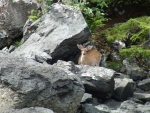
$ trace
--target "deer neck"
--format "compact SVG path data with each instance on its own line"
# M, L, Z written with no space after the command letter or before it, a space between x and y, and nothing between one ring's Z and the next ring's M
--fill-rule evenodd
M81 59L80 57L81 63L82 64L84 64L86 59L86 55L81 54Z

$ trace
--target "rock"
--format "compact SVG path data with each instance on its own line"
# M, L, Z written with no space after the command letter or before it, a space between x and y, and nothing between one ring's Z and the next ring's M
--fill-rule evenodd
M33 22L33 20L32 19L28 19L25 24L23 28L23 37L21 41L22 41L23 44L30 36L34 31L32 30L34 30L33 27L30 27Z
M87 102L92 100L92 95L87 93L84 93L84 94L81 101L82 103Z
M137 93L135 92L133 96L135 98L146 101L150 101L150 94L146 93Z
M131 59L131 61L127 60L129 59L124 59L126 60L123 60L123 66L124 64L123 68L125 68L120 70L122 71L120 72L125 73L130 76L130 78L134 80L135 81L142 80L146 78L147 78L148 72L147 72L138 66L137 61L136 63L135 59Z
M1 111L1 113L55 113L51 110L46 108L40 107L30 107L30 108L16 109L9 109Z
M126 46L124 42L117 40L116 39L113 43L113 45L112 45L114 50L118 51L124 48L126 48Z
M3 38L2 40L0 35L0 48L5 47L7 44L9 47L9 43L6 43L8 39L9 40L11 44L12 40L14 40L14 38L17 38L21 36L23 32L23 27L27 19L28 19L29 13L32 10L36 10L39 6L39 4L35 1L37 0L12 0L14 1L9 1L8 7L7 5L4 13L7 12L6 15L7 13L6 17L7 16L5 20L5 23L1 25L0 26L1 29L5 31L7 35L3 36Z
M105 101L104 100L103 104L109 107L110 110L116 110L120 108L121 102L113 99L110 99Z
M95 106L91 104L86 104L84 105L83 105L82 109L82 113L110 113L110 111L108 107L104 105L97 105Z
M30 25L30 31L34 32L30 35L30 36L26 42L16 49L13 53L18 56L22 56L34 59L36 55L40 57L44 57L40 54L45 52L46 56L44 56L48 62L53 64L54 63L58 61L56 60L69 60L70 56L75 56L79 51L76 44L78 43L82 43L86 41L87 41L88 37L91 34L89 29L81 12L81 11L75 9L71 6L56 3L50 6L48 12L39 19ZM50 61L49 58L49 57L53 57Z
M120 108L120 112L118 113L149 113L150 111L150 105L145 105L137 103L131 100L126 100L128 101L125 101L121 104Z
M137 84L137 87L141 89L142 90L146 91L150 90L150 78L146 79L145 79L141 81Z
M26 107L32 107L41 106L52 109L54 112L61 113L74 113L76 112L81 100L84 93L84 89L82 84L79 78L74 74L68 75L68 73L56 66L49 65L45 63L46 64L41 64L36 62L31 59L26 58L22 57L18 57L10 55L5 56L5 53L0 53L0 65L0 83L4 86L0 88L0 111L4 108L8 108L20 109Z
M4 30L0 30L0 49L9 43L8 35L6 31Z
M135 88L135 84L132 79L128 79L126 78L122 79L118 78L113 79L115 80L115 84L114 93L113 97L116 99L121 100L125 100L129 97L132 97L133 95L134 90Z
M85 65L83 66L79 65L78 67L80 71L77 72L78 76L80 76L84 85L85 89L85 91L101 98L108 98L112 97L114 89L114 74L115 72L113 70L102 67L94 67Z

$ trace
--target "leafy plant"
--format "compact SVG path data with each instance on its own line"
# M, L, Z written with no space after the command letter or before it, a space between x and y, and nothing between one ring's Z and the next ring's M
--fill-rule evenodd
M101 27L105 25L104 24L103 22L108 20L104 17L104 7L107 7L107 5L105 1L106 0L92 0L88 2L86 1L79 2L79 1L69 3L69 4L75 6L73 7L78 7L82 12L84 16L86 21L90 28L93 33L94 31L97 27Z
M31 10L30 15L29 14L28 18L34 20L32 21L36 21L39 17L40 18L42 14L40 10Z
M13 45L17 48L18 47L22 45L22 41L15 41Z

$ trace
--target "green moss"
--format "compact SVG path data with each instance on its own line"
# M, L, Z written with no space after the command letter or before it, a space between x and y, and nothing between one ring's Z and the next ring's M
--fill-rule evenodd
M117 61L113 62L108 62L108 67L112 69L114 69L118 67L122 67L122 65L123 65L121 61Z
M150 50L148 49L144 49L140 47L135 46L131 46L131 48L123 49L119 51L121 52L119 52L122 57L128 58L132 58L136 56L136 55L140 55L142 57L140 58L146 59L150 59Z
M107 35L108 39L107 37L107 41L112 42L116 39L119 39L128 38L130 34L130 40L134 42L138 41L142 42L146 40L147 38L148 33L150 30L150 18L149 16L145 16L143 17L131 19L124 23L120 24L116 24L113 28L108 28L110 29L104 30L101 34L101 35L105 35L103 34Z

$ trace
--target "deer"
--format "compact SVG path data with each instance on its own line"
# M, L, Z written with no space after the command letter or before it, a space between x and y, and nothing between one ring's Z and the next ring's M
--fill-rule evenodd
M77 44L77 46L81 51L81 55L79 56L78 63L80 65L86 65L95 66L99 66L101 60L101 56L100 52L99 52L95 49L94 48L92 45L86 46L88 47L84 47L80 44Z

